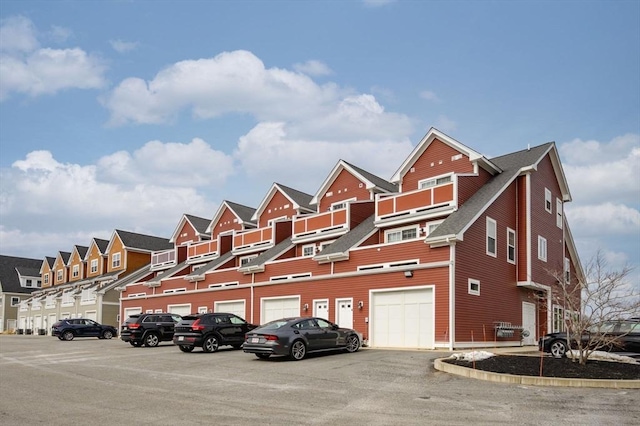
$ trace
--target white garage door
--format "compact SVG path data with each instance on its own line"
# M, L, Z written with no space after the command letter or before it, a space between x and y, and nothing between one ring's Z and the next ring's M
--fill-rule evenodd
M271 321L287 317L295 317L300 315L300 298L296 296L294 297L274 298L262 299L262 306L261 325Z
M168 313L172 313L177 314L183 316L191 314L191 304L182 304L180 305L168 305L167 310Z
M141 314L142 312L141 308L137 307L135 308L125 308L123 314L124 312L124 318L122 322L127 319L132 315Z
M84 318L90 319L96 321L97 321L97 311L87 311L84 316L86 317Z
M372 338L371 345L378 347L407 348L434 348L434 323L433 292L431 288L420 288L378 292L372 292Z
M214 302L214 312L230 313L234 314L244 319L246 318L245 301L243 300L227 301Z

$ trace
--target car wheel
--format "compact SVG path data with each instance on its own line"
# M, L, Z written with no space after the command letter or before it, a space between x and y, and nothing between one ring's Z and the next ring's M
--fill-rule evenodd
M109 330L105 330L102 335L101 337L104 339L112 339L114 333Z
M62 334L63 340L69 341L73 340L75 336L73 332L71 331L66 331Z
M158 346L159 342L159 340L158 336L154 333L149 333L144 340L145 346L150 347L154 347Z
M268 359L270 356L270 354L262 353L257 353L254 355L260 359Z
M301 360L305 357L306 353L306 347L305 343L301 340L297 340L291 345L290 354L290 358L297 361L297 360Z
M358 350L360 346L360 341L359 337L355 335L352 335L347 338L347 342L346 347L347 352L352 353L358 351Z
M142 345L142 343L137 341L131 341L129 342L132 346L137 347L143 346Z
M204 341L202 347L204 352L205 352L209 353L218 351L219 346L219 342L216 336L208 336Z
M567 351L567 347L566 342L565 342L561 340L557 340L553 342L552 342L550 346L550 350L551 354L555 357L561 357L565 355Z
M188 353L193 351L194 349L194 347L193 346L179 345L179 349L183 352L184 352Z

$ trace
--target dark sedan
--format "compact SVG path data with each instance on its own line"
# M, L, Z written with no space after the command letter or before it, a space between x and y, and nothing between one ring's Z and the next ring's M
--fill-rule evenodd
M96 337L100 339L110 339L115 336L117 336L117 330L114 326L100 324L93 320L81 318L77 318L73 319L63 319L53 324L52 329L52 335L62 340L70 341L77 337Z
M633 318L628 320L610 321L604 323L593 332L585 334L582 339L584 345L598 341L605 346L600 349L615 352L625 352L640 353L640 319ZM550 353L556 357L560 357L564 356L568 349L567 338L567 332L549 333L541 338L538 344L541 351ZM576 342L572 342L572 347L575 347ZM596 332L596 336L592 335Z
M345 350L349 352L356 352L360 347L361 339L359 333L352 329L342 328L324 319L312 317L296 317L280 319L270 322L246 334L243 348L244 352L255 354L258 358L265 359L273 355L288 356L294 360L301 360L309 353L326 351Z

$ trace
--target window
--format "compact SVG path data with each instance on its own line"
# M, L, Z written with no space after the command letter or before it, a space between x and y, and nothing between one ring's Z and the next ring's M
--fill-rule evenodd
M98 270L98 260L96 259L92 259L90 265L90 269L91 273L96 273Z
M73 265L72 272L72 277L76 278L79 277L79 265Z
M63 291L61 303L63 305L67 305L72 304L74 303L73 292L74 291L65 291L64 293Z
M44 274L44 283L48 285L49 283L49 273L45 273L47 274Z
M563 206L562 201L558 198L556 198L556 224L558 228L562 228L563 226Z
M545 189L545 209L548 213L552 213L552 195L550 190L546 188Z
M33 285L33 281L30 279L26 279L25 286L28 287L32 287Z
M119 268L121 265L121 253L117 252L119 253L114 253L112 257L112 268Z
M385 233L385 242L388 243L415 239L418 235L418 226L414 226L409 228L399 229L387 231Z
M538 258L543 261L547 262L547 241L544 237L538 236Z
M63 280L64 276L63 272L65 271L61 270L57 270L57 278L56 278L58 282L64 281Z
M422 189L436 186L448 183L452 182L451 181L451 175L448 176L445 176L441 177L426 179L421 181L420 180L418 185L419 189Z
M19 305L20 303L20 298L18 297L11 297L11 306L14 307Z
M568 284L570 281L570 264L569 259L565 257L564 260L564 272L565 280Z
M427 236L432 234L431 233L443 222L443 220L439 220L441 221L431 222L427 223L427 227L426 225L427 231Z
M240 258L240 265L241 267L247 265L250 261L258 256L257 254L254 254L250 255L244 256Z
M497 245L496 247L497 239L497 225L495 220L488 217L486 219L486 254L495 257L497 256Z
M330 209L331 210L337 210L346 208L348 203L357 200L356 198L352 198L345 200L331 204Z
M81 302L89 302L94 301L96 300L96 296L95 292L93 288L88 288L90 289L83 289L81 295Z
M472 295L475 295L479 296L480 294L480 281L473 279L469 278L471 279L468 279L468 293Z
M507 228L507 259L509 263L515 263L516 257L516 235L514 230Z
M305 257L313 256L315 253L315 245L313 244L309 244L311 245L306 245L302 247L302 255Z
M205 306L200 306L202 307L198 307L198 312L199 314L203 314L208 312L208 308Z
M564 317L564 309L557 305L553 305L553 322L552 326L553 328L553 332L563 332L565 329L564 324L565 326Z

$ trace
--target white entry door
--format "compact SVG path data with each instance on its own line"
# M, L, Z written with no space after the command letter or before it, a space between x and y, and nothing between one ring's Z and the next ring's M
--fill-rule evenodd
M353 328L353 298L336 299L336 322L340 327L349 328Z
M49 314L49 322L48 327L47 334L51 335L51 328L56 321L57 316L55 315L57 314Z
M324 299L322 300L314 300L313 303L313 315L316 317L322 318L328 320L329 316L329 310L328 306L329 306L328 300Z
M536 334L536 305L532 303L526 302L522 302L522 324L524 330L528 331L528 336L523 338L523 345L535 345L537 341Z

